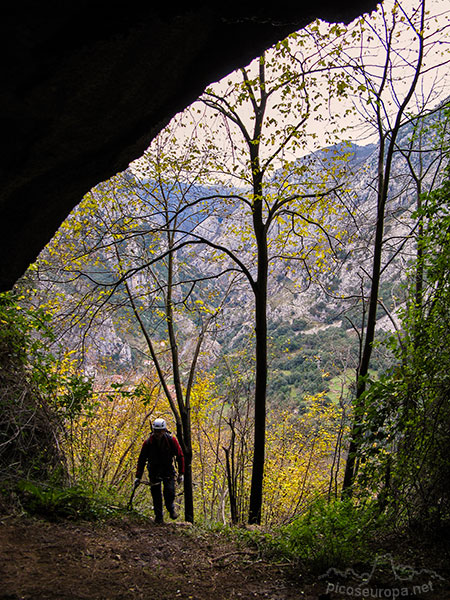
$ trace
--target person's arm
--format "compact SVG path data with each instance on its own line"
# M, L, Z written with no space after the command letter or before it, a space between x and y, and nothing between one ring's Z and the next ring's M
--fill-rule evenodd
M136 471L136 479L141 479L145 468L146 461L148 456L147 447L147 439L143 444L138 459Z

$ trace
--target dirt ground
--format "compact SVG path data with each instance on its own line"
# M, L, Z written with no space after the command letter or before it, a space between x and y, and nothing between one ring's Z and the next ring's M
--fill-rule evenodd
M173 523L160 525L127 519L105 524L81 523L51 523L28 518L7 518L0 521L0 600L68 600L89 599L102 600L149 599L218 600L239 599L292 600L296 599L317 600L319 592L302 589L289 578L283 568L264 563L252 550L244 551L214 534L203 536L187 532L187 525Z
M143 599L224 600L240 599L291 600L332 600L364 595L346 582L347 589L337 587L313 577L305 577L284 565L275 565L262 559L255 550L240 548L214 532L203 533L183 523L156 525L151 521L123 518L104 523L47 522L25 517L0 517L0 600L139 600ZM450 589L446 583L432 589L423 588L424 594L413 594L412 588L407 595L434 600L450 599ZM391 585L389 594L370 596L378 598L397 597Z

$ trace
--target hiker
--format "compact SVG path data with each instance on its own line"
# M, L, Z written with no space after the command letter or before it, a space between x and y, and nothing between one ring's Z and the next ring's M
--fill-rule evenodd
M154 508L155 522L159 524L163 523L162 483L164 487L163 493L164 503L172 519L177 519L177 514L174 507L175 491L175 470L173 461L175 457L178 468L177 483L182 483L184 476L184 456L178 441L167 429L165 419L157 418L152 425L152 432L148 439L144 441L138 460L136 472L135 487L139 485L146 463L148 469Z

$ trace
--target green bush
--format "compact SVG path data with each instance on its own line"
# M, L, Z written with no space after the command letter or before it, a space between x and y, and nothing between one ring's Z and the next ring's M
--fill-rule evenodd
M43 384L44 374L50 371L46 349L51 342L46 324L46 317L42 310L24 310L14 294L8 291L0 296L0 480L21 476L37 479L45 479L57 468L61 465L61 456L55 440L55 432L58 425L54 414L49 405L47 391Z
M310 569L317 572L324 572L331 567L347 567L358 562L363 562L370 559L370 544L377 530L382 524L382 520L374 503L358 507L353 504L351 500L334 500L328 503L324 498L319 498L312 503L307 512L279 530L273 542L279 552L290 560L307 562Z
M94 495L81 486L62 488L55 486L40 484L28 481L20 481L17 487L17 492L24 510L31 515L39 516L52 521L64 519L74 519L95 520L110 515L114 509L107 504L104 499Z
M84 410L88 413L94 405L91 380L82 373L74 373L62 368L58 358L52 354L52 350L59 351L54 345L54 335L49 314L42 307L32 307L28 293L21 295L11 292L0 293L0 481L24 479L36 481L55 480L55 473L59 474L61 482L65 480L65 462L59 439L67 421L75 417Z

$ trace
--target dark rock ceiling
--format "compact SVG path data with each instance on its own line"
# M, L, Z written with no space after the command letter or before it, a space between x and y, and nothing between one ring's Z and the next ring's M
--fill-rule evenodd
M173 115L191 103L207 85L260 54L264 49L318 17L331 21L346 22L376 7L375 0L313 0L267 4L247 1L223 4L196 2L175 8L170 4L154 7L152 2L103 3L90 1L62 2L55 1L11 3L1 13L2 79L0 94L2 146L0 200L0 290L9 289L48 242L62 221L90 188L124 168L147 148L151 140Z

